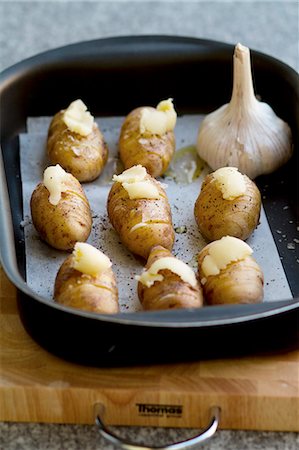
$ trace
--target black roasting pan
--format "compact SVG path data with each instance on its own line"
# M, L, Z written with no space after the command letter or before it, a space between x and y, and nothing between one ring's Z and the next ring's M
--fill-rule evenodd
M136 105L157 103L160 99L175 96L176 108L182 113L204 113L212 111L229 100L232 86L232 63L233 45L192 38L164 36L135 36L103 39L80 43L45 52L21 62L5 70L1 76L1 140L0 253L2 265L8 277L18 289L18 304L21 318L27 332L44 348L65 359L88 365L118 365L143 364L242 355L247 353L276 351L297 347L299 334L299 267L297 250L289 250L285 242L280 242L274 230L281 229L292 241L298 228L298 137L299 113L298 73L276 59L255 51L251 52L256 93L275 110L277 114L291 125L296 150L290 162L271 176L257 178L257 182L262 192L267 189L264 207L294 298L252 305L208 307L196 311L184 310L157 312L122 313L110 316L94 314L75 310L52 303L34 293L26 284L24 234L20 224L22 220L22 194L19 163L18 133L25 131L27 116L51 116L74 98L83 98L96 116L126 115ZM284 214L279 213L286 206Z

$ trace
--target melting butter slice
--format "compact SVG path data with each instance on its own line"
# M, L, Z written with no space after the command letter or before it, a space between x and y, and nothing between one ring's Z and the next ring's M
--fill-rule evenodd
M103 272L112 266L110 259L103 253L91 245L86 243L82 243L76 242L74 249L73 254L75 258L74 264L74 268L79 271L83 273L88 275L95 276Z
M149 180L144 180L146 181L142 181L133 183L123 183L122 185L127 192L129 196L130 199L159 199L160 197L159 191L157 187Z
M179 276L184 282L189 283L192 287L196 287L197 283L195 274L191 268L186 264L182 261L174 257L164 257L155 261L150 267L147 271L143 272L140 276L136 276L136 279L147 287L151 287L156 281L161 281L164 279L163 275L157 273L161 270L167 269Z
M87 110L86 106L82 100L78 99L70 104L68 108L64 112L63 116L63 120L66 125L71 131L79 134L84 137L89 135L92 131L94 122L94 117Z
M51 166L45 169L43 179L43 183L49 192L49 201L51 204L56 206L59 202L61 198L61 193L66 192L68 188L65 184L69 177L69 174L58 164L55 166Z
M243 241L237 238L229 236L225 236L219 240L209 244L209 250L208 254L204 257L201 268L206 278L207 277L213 275L218 275L222 269L226 268L226 266L232 262L238 261L242 260L251 255L253 251L250 246Z
M223 199L232 200L246 193L246 185L244 176L239 172L237 168L233 167L224 167L217 170L213 173L213 178L215 179L217 187L222 193Z
M140 133L142 134L146 132L159 135L160 136L164 134L169 131L173 131L176 123L177 115L171 99L161 101L157 106L156 109L150 108L143 108L140 119Z
M122 183L126 182L127 183L133 183L137 182L142 181L144 180L147 174L146 170L143 166L139 165L135 165L121 173L120 175L113 175L113 181L116 181Z
M122 174L113 176L113 181L120 182L128 194L130 199L159 199L160 195L159 191L156 185L150 180L146 180L147 173L145 167L138 165L126 170Z

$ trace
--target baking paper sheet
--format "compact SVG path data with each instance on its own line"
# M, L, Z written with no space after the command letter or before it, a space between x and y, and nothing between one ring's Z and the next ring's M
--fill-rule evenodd
M41 181L44 169L49 165L45 150L47 131L51 119L48 117L28 118L27 126L28 134L20 134L21 174L22 174L24 219L21 225L25 230L27 284L35 291L42 296L52 301L54 281L59 267L69 253L52 249L40 239L31 222L30 207L30 197L37 184ZM108 193L111 187L111 177L116 170L117 158L117 144L122 117L96 119L109 146L109 158L106 168L98 180L83 185L91 206L93 218L93 227L88 242L102 251L112 259L119 290L119 302L121 311L137 311L141 309L136 291L137 283L134 277L140 274L143 267L142 262L134 257L120 242L119 238L109 221L106 210L106 204ZM179 184L167 177L161 181L167 184L167 193L171 206L176 237L173 253L196 270L196 255L207 244L198 231L193 214L195 200L199 193L202 180L209 170L205 164L200 177L188 184ZM284 300L293 297L290 290L263 208L259 226L247 241L254 251L254 257L263 269L265 280L264 301ZM187 115L178 118L175 130L177 149L195 144L199 125L203 117L198 115Z

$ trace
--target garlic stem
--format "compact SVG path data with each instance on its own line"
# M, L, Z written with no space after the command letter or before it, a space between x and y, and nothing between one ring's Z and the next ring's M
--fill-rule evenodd
M233 59L233 88L231 100L229 104L230 109L233 109L242 104L246 106L245 111L256 103L258 101L255 97L252 80L250 54L249 48L246 47L238 43L235 48Z

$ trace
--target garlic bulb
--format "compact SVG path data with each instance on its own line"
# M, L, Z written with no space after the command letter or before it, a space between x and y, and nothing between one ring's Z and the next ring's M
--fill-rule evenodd
M226 166L236 167L243 173L253 179L259 175L273 172L286 162L292 155L292 139L290 127L276 115L268 104L259 101L255 98L252 80L249 49L241 44L236 44L233 60L234 68L233 92L230 103L224 105L215 111L206 116L201 125L198 136L197 147L200 157L206 161L213 170Z

